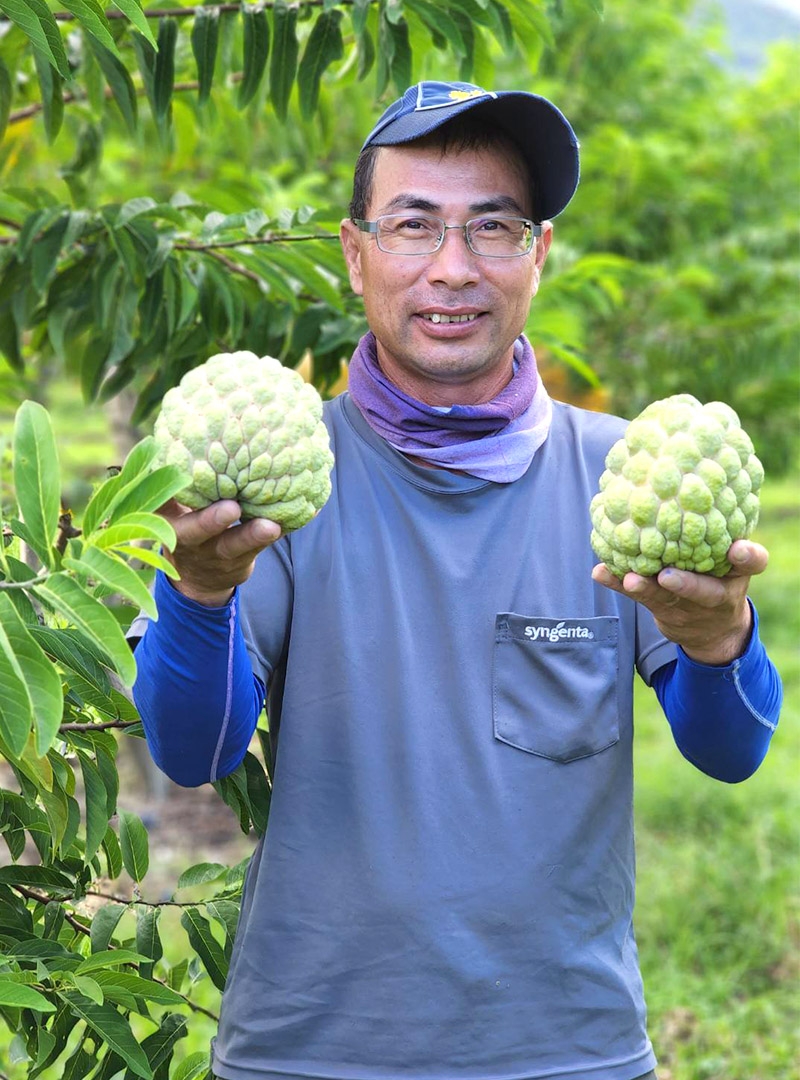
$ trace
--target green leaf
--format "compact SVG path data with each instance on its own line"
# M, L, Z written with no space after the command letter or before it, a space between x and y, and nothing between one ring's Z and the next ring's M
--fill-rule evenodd
M49 415L44 407L33 401L24 401L17 411L13 439L13 474L16 493L23 520L29 532L31 545L45 566L52 567L54 562L53 544L57 530L60 511L60 474L57 450Z
M119 810L119 835L123 864L125 869L134 882L140 882L146 874L149 864L149 847L148 836L145 826L137 815L129 811Z
M175 49L177 37L177 19L166 17L159 21L158 43L153 75L153 105L156 118L160 121L166 120L169 112L173 91L175 71Z
M139 477L118 494L109 507L108 514L109 525L113 525L130 513L144 513L158 510L190 482L192 476L175 465L166 465L158 468L148 475Z
M427 0L407 0L406 5L409 10L415 13L430 30L438 34L445 40L456 56L460 59L466 55L466 47L459 26L450 16L446 10Z
M253 98L258 90L265 70L269 52L270 32L266 11L261 7L243 3L242 8L243 30L243 78L239 85L237 100L237 107L242 110Z
M0 140L2 139L6 130L10 113L11 106L13 99L13 83L10 71L0 56Z
M120 472L107 478L92 494L81 521L82 530L85 537L91 535L106 519L109 507L118 495L125 482Z
M139 1045L127 1021L113 1006L107 1004L97 1005L75 991L59 991L59 997L116 1053L122 1058L136 1075L146 1080L151 1080L153 1074L144 1052Z
M198 73L198 104L202 105L208 100L212 85L219 38L219 9L201 7L196 9L191 35L191 43Z
M96 547L87 546L79 559L64 557L63 566L74 571L83 577L92 577L115 593L119 594L147 612L152 619L158 619L157 607L150 592L140 576L120 558Z
M412 74L412 58L409 37L408 24L404 18L395 23L386 23L393 40L393 49L390 67L393 80L400 94L404 92L411 82Z
M511 52L514 47L515 40L513 24L507 7L499 0L489 0L489 10L496 15L496 23L493 28L494 34L504 51Z
M227 867L218 863L203 862L191 866L181 874L177 886L178 890L219 880L227 871Z
M46 754L56 737L63 714L63 698L61 680L55 668L25 624L11 601L4 593L0 592L0 650L4 651L10 647L17 661L19 674L23 678L30 703L37 756L42 757ZM6 655L6 663L14 667L10 656ZM0 703L0 712L5 707Z
M121 850L117 836L112 827L109 825L102 844L107 863L107 876L113 880L118 878L123 868Z
M261 253L262 258L277 266L286 274L296 279L309 290L315 298L321 299L338 311L344 310L344 301L341 293L320 271L312 261L296 250L287 250L279 244L267 245L268 250Z
M181 995L160 983L130 972L113 971L107 970L101 972L97 972L95 978L109 1000L116 1000L115 991L121 991L125 994L165 1006L185 1004Z
M22 754L27 743L34 716L33 701L22 668L16 655L16 651L1 622L0 625L0 684L4 688L0 700L0 734L11 755L17 758Z
M226 935L225 948L226 956L230 957L233 942L238 926L240 914L240 905L232 901L222 899L206 902L206 911L224 930Z
M367 29L357 38L357 52L358 56L357 77L359 81L363 81L369 73L373 66L375 61L375 46L372 36Z
M158 553L148 548L142 548L119 544L113 549L118 553L127 555L149 565L155 569L160 570L173 580L179 580L179 574L175 567L164 557Z
M113 5L125 14L138 31L142 34L153 47L157 47L156 43L149 26L149 22L143 12L140 0L112 0Z
M57 942L43 938L35 937L16 942L8 949L4 950L3 959L8 962L21 963L41 963L45 970L72 970L80 961L80 956L67 950Z
M351 11L351 19L355 36L360 36L365 32L367 20L372 3L372 0L353 0Z
M87 1051L81 1044L64 1064L64 1070L60 1080L81 1080L89 1075L96 1066L97 1060L95 1056Z
M63 0L63 6L73 14L89 36L97 41L113 54L119 58L119 54L114 39L111 34L109 24L104 11L98 0Z
M300 106L303 117L310 118L316 110L318 104L321 78L328 66L343 56L344 48L340 24L343 16L342 10L334 9L323 13L317 19L309 36L298 71L298 81Z
M91 972L98 972L105 969L118 967L125 964L137 964L145 959L140 953L127 949L122 948L93 953L82 961L75 970L75 974L87 974Z
M142 909L137 911L136 932L136 944L138 951L148 958L148 962L143 962L140 966L140 973L143 978L150 978L152 974L154 963L163 957L163 950L159 930L160 908Z
M121 904L109 903L97 911L92 920L90 935L91 948L93 953L104 953L108 948L112 940L114 932L127 907Z
M106 672L102 665L102 657L99 652L94 652L77 630L68 628L56 629L51 627L32 625L30 631L46 653L59 661L64 667L81 673L82 677L91 682L103 694L108 694L111 688Z
M176 541L175 531L166 519L154 513L142 512L132 512L123 516L94 537L93 542L98 548L109 548L128 543L133 540L154 540L162 544L170 550L174 548Z
M256 756L248 751L245 755L241 768L245 770L246 787L248 807L255 831L260 837L266 830L271 798L271 790L264 769Z
M198 909L193 907L186 910L181 917L181 923L185 928L192 948L196 951L214 984L220 990L224 989L228 967L228 963L221 946L212 933L209 922L199 913Z
M19 27L32 43L36 52L42 54L64 79L69 79L71 74L67 57L56 20L44 0L0 0L0 9Z
M103 991L99 984L93 979L88 976L73 973L74 984L79 991L97 1005L102 1005L105 999Z
M85 810L85 840L84 863L89 863L101 845L108 827L107 800L106 788L97 766L84 752L78 749L77 753L81 767L84 784Z
M106 48L93 38L89 38L89 43L106 81L129 132L133 135L136 131L138 116L138 106L136 96L136 88L130 74L124 64Z
M56 1011L56 1007L43 995L32 987L21 984L6 982L0 973L0 1005L21 1008L27 1008L39 1012L51 1013Z
M0 867L0 884L19 885L42 889L47 892L62 895L72 895L76 884L67 876L54 868L40 865L16 865Z
M297 5L289 5L286 0L275 0L273 7L273 36L274 40L270 66L270 100L277 115L282 121L286 119L290 97L296 74L299 51L297 33L298 9Z
M208 1072L210 1068L210 1057L208 1051L195 1051L185 1058L179 1065L175 1071L172 1080L201 1080Z
M45 582L35 587L36 594L87 635L90 640L97 645L108 658L126 686L132 686L136 673L135 661L118 622L110 610L85 590L80 584L62 572L49 575Z
M62 88L64 81L58 71L52 67L47 57L38 51L34 49L34 61L40 88L40 99L42 107L42 116L48 141L52 143L55 139L63 123L64 105Z

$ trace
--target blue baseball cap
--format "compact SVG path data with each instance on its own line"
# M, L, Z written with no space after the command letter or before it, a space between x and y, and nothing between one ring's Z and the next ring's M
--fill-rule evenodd
M469 83L425 81L412 86L384 112L362 147L398 145L418 139L469 110L476 110L516 143L527 165L535 186L537 210L541 220L552 219L565 208L573 196L579 182L579 144L572 127L562 113L547 98L521 91L488 91Z

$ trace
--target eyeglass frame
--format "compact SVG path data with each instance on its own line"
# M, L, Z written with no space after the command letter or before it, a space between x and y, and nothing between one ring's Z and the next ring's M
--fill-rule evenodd
M427 213L419 215L439 222L442 227L437 246L430 251L424 252L413 252L395 251L381 247L378 231L378 224L382 218L401 217L406 215L396 214L382 214L372 221L364 219L350 218L360 231L374 235L379 250L388 254L410 257L428 257L437 253L443 246L447 230L457 229L462 231L467 248L479 258L514 258L530 254L533 250L536 242L543 234L543 226L527 218L510 215L483 215L472 218L462 225L449 225L437 215ZM531 229L531 241L527 250L505 255L487 254L475 251L470 241L468 227L474 222L487 219L492 220L508 220L524 222Z

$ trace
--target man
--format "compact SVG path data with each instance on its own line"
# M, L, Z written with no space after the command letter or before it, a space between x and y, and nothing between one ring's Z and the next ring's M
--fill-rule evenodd
M269 828L251 861L214 1055L214 1072L227 1080L630 1080L655 1076L633 934L632 685L634 669L657 688L682 751L698 768L727 781L743 780L761 761L777 719L781 687L760 643L746 582L766 567L767 552L741 540L729 552L736 569L723 581L673 570L649 580L630 573L621 583L592 562L588 508L607 450L625 428L622 421L551 402L538 378L532 348L521 334L552 241L552 223L577 188L579 151L570 125L552 104L530 93L493 94L465 84L422 83L389 108L365 143L356 171L353 205L340 233L353 289L362 296L371 330L352 357L349 392L325 406L336 461L331 498L312 523L286 538L264 519L237 525L238 506L226 500L199 512L168 509L180 540L173 556L182 580L155 585L160 617L140 640L136 696L155 760L180 783L196 784L225 775L241 762L266 694L277 758Z

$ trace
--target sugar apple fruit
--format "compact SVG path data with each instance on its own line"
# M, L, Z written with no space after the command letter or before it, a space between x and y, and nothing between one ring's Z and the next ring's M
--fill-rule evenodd
M334 462L327 430L322 420L322 402L315 388L275 358L244 351L218 354L187 373L177 386L166 392L153 430L160 464L175 464L191 474L192 482L175 497L191 509L199 509L223 498L239 501L242 520L260 516L276 521L286 533L304 526L325 503L331 491L330 474Z
M758 521L760 488L765 472L734 410L722 402L701 403L690 394L679 394L651 403L628 426L624 435L609 451L597 493L589 506L592 521L591 544L596 554L618 578L630 570L647 577L667 566L723 577L731 568L726 552L734 540L750 536Z

